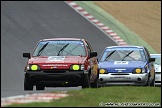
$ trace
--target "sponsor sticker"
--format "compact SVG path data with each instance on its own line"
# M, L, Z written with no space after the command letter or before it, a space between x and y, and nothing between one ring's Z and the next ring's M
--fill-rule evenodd
M128 64L130 62L126 61L115 61L114 64Z
M69 66L66 64L44 64L41 66L51 66L55 67L62 66Z
M64 62L65 56L49 56L47 61L45 62Z

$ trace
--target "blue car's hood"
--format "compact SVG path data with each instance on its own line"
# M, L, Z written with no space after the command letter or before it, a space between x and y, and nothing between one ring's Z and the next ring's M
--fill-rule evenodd
M117 71L122 70L122 72L132 72L133 69L138 68L144 68L144 67L146 64L146 62L138 61L104 61L99 63L99 68L103 68L108 70L108 72L119 72Z

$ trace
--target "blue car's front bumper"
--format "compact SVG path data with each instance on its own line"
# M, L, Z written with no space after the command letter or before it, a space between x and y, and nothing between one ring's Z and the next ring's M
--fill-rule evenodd
M117 74L111 73L107 74L99 74L99 86L114 85L146 85L148 81L149 77L148 79L149 74L148 73L140 74L135 74L129 73L121 74L115 73Z

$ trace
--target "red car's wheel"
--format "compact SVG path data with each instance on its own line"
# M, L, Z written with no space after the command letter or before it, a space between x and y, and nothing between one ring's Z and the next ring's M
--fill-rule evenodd
M25 78L24 79L24 90L33 90L33 84Z

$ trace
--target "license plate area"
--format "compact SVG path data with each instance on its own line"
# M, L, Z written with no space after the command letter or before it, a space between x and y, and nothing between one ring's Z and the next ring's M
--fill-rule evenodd
M119 80L128 79L132 79L129 77L110 77L110 79L114 79L115 81L115 79Z

